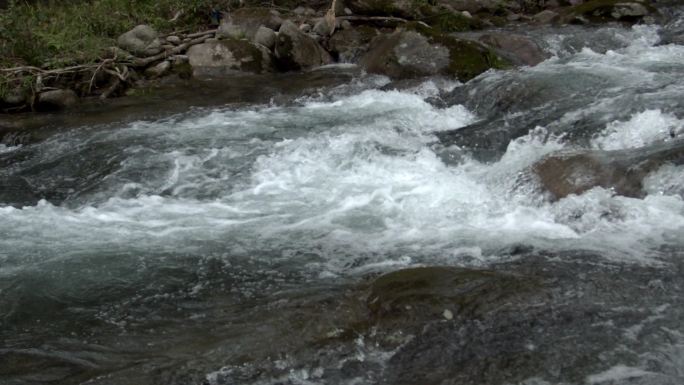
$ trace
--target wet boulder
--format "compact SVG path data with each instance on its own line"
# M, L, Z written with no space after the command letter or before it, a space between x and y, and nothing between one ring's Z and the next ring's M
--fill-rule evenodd
M271 72L273 68L272 57L268 49L258 45L253 44L245 40L219 40L191 46L187 53L189 63L192 68L193 76L200 77L206 77L226 75L237 72L260 73Z
M408 329L414 333L409 340L394 350L384 367L381 385L403 385L426 384L432 385L517 384L652 384L654 379L666 378L661 384L677 384L677 378L658 375L639 378L634 382L609 379L601 382L586 380L591 373L603 373L631 359L624 352L630 351L635 362L650 348L642 342L653 338L661 342L658 336L664 324L651 325L642 321L654 313L652 303L680 302L680 287L665 295L666 290L651 288L653 280L671 282L682 269L657 269L606 263L602 256L579 252L551 253L524 256L507 266L494 266L496 270L514 271L519 283L532 276L543 285L521 290L518 286L496 288L496 279L470 282L475 293L479 290L487 296L481 299L485 310L482 316L472 319L455 316L452 320L424 323L420 330ZM677 325L682 312L677 310L665 324ZM639 338L625 337L633 324ZM394 329L397 336L408 332L399 326ZM593 267L591 262L602 261ZM463 290L457 284L455 291Z
M419 25L414 25L406 29L400 29L390 34L384 34L374 38L367 53L361 58L360 63L363 68L370 73L384 74L396 79L436 75L452 75L463 81L469 80L491 68L506 68L508 63L487 47L477 42L460 39L445 35L427 32L425 28Z
M673 44L684 45L684 16L671 21L664 26L663 27L660 32L661 39L659 44Z
M565 10L557 19L561 23L579 23L579 24L610 21L618 21L631 23L635 23L643 20L647 17L652 17L658 14L657 10L647 2L639 0L591 0L584 3L573 6Z
M331 53L337 56L340 62L352 63L356 63L364 53L368 50L370 43L379 33L377 29L367 26L360 26L355 28L350 28L337 31L332 35L328 41L328 47Z
M5 206L12 206L18 208L34 205L41 199L35 195L35 190L24 178L10 175L0 178L0 207Z
M274 30L279 28L283 21L278 12L272 9L264 8L239 8L229 14L222 20L217 32L217 36L222 37L236 39L247 39L253 42L261 26Z
M448 47L438 44L431 44L426 37L415 31L398 31L391 34L383 34L374 39L369 50L361 59L361 64L369 73L377 73L389 76L393 78L405 78L435 75L443 72L448 68L450 55Z
M254 43L259 44L271 50L275 47L276 40L277 36L274 30L264 26L260 26L255 35L254 39Z
M518 65L522 65L533 66L543 61L548 57L539 46L531 39L522 35L504 33L493 32L483 34L478 37L479 41L493 48L498 54L506 59L513 64Z
M162 51L162 47L156 31L151 27L147 25L139 25L131 30L119 36L117 40L117 45L123 49L138 57L147 57L157 54Z
M281 25L277 38L274 51L279 66L284 70L299 70L311 68L332 63L333 59L329 53L314 39L301 31L294 23L287 21Z
M651 172L668 163L677 165L684 164L684 141L655 145L647 148L613 151L587 150L579 152L562 152L549 155L532 166L533 172L543 189L549 193L554 200L561 199L572 194L580 194L595 187L601 187L613 190L616 194L629 197L643 197L644 193L642 184L643 178Z
M547 9L537 13L532 17L533 21L538 24L548 24L550 23L558 17L558 13L554 11L550 10Z
M37 110L42 111L51 111L68 109L78 104L79 98L75 91L68 89L58 89L43 92L38 95L36 106Z
M166 60L161 62L146 69L144 73L149 78L158 78L166 74L171 69L172 65L170 61Z

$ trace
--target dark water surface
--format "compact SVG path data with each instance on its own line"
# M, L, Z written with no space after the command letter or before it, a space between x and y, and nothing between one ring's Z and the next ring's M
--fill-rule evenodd
M684 46L659 43L662 31L656 26L530 32L553 57L533 68L488 72L466 84L436 78L398 85L352 68L334 68L291 77L245 78L193 84L174 84L104 106L93 105L78 113L0 121L4 140L0 146L0 384L28 384L673 384L684 384L684 161L676 153L643 176L641 198L624 197L602 187L552 200L531 171L536 162L559 151L614 151L639 154L664 143L672 149L684 149ZM398 273L373 281L383 273L425 267Z

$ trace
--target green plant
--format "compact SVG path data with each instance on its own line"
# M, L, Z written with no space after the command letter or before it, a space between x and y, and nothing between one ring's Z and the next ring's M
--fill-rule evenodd
M195 29L206 23L213 2L208 0L53 0L34 2L11 0L6 10L0 11L0 67L7 67L15 65L28 65L50 68L95 61L106 47L113 45L117 36L139 24L149 24L161 32L169 32L180 29Z

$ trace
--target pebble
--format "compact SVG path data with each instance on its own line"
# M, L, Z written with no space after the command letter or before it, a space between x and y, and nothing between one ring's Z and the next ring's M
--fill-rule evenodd
M180 37L173 35L166 37L166 41L172 44L177 45L181 44L182 40Z
M445 309L443 313L444 318L447 320L452 320L453 318L453 314L450 310L446 309Z

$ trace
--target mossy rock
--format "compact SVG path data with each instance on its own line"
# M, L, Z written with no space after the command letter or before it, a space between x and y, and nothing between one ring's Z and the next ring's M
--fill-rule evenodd
M609 21L617 21L631 23L635 23L640 21L647 16L659 16L657 9L645 1L637 0L591 0L585 3L570 7L559 16L558 22L563 23L597 23Z
M458 12L454 12L444 9L435 9L435 11L429 16L423 18L422 21L428 24L432 28L441 33L462 32L481 29L485 26L484 25L479 18L467 17Z
M411 23L406 26L426 36L432 44L439 44L447 47L450 52L450 60L447 73L456 75L462 81L467 81L490 69L507 69L512 67L511 63L498 55L491 49L482 44L472 41L465 40L442 34L437 30L430 28L418 23Z
M380 35L372 41L368 52L361 58L360 63L363 68L370 73L384 74L394 79L406 79L425 76L442 75L455 76L462 81L468 81L491 68L500 69L509 68L510 64L489 48L477 42L460 39L441 33L433 28L427 27L420 23L407 23L404 28L398 30L393 33Z
M476 319L485 317L492 312L503 307L514 305L517 301L539 292L541 288L540 280L534 278L501 273L493 271L438 266L403 269L380 276L371 284L367 305L372 323L384 325L393 325L397 323L410 324L412 320L420 323L430 320L442 320L446 309L456 318Z

